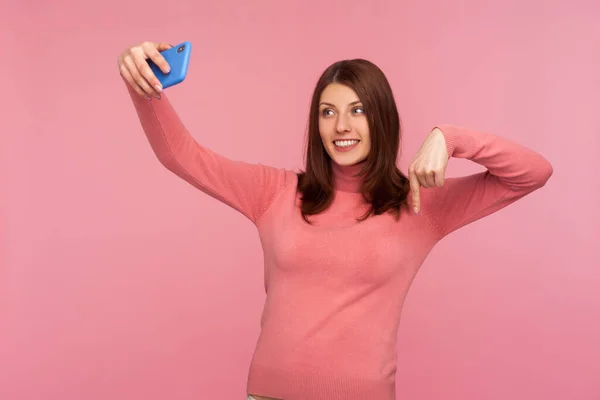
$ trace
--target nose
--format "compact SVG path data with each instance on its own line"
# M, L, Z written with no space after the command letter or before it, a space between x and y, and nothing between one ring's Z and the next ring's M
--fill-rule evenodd
M351 130L351 127L350 122L346 116L342 114L338 117L337 121L336 126L337 131L341 133L343 132L347 132Z

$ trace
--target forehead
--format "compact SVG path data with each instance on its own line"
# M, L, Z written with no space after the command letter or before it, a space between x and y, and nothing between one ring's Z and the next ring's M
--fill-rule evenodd
M326 102L334 104L345 104L357 101L359 100L357 93L351 88L345 85L340 84L336 83L332 83L325 88L321 94L320 100L323 102Z

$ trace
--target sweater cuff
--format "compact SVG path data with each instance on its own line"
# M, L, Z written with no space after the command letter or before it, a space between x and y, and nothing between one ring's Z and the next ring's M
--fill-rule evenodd
M440 124L433 127L440 129L443 134L445 139L447 152L449 157L457 157L461 158L473 153L476 147L476 143L475 142L467 130L458 126L450 124Z

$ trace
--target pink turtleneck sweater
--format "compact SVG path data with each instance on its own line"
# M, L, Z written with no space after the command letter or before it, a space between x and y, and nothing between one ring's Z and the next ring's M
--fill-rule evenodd
M544 185L552 173L552 167L541 155L516 143L491 134L451 125L437 125L445 134L449 156L469 159L486 167L488 171L464 177L447 179L443 188L421 189L421 211L418 215L404 210L399 221L389 214L374 216L361 223L355 222L368 208L358 191L359 182L350 176L356 169L335 167L335 200L327 211L313 218L315 225L307 225L300 215L296 173L279 168L231 160L201 145L190 135L165 95L159 100L146 101L129 89L140 120L148 140L159 161L168 169L206 194L228 205L250 219L257 229L264 252L264 272L266 299L261 320L261 331L249 371L247 390L250 394L289 400L395 399L396 341L402 307L409 287L422 263L434 245L444 236L461 227L503 208Z

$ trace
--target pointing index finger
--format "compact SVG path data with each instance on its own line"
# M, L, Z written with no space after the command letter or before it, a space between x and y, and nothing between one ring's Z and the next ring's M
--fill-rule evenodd
M410 184L412 196L413 204L413 210L415 214L419 214L418 213L420 209L420 184L418 179L415 173L411 171L410 176Z

